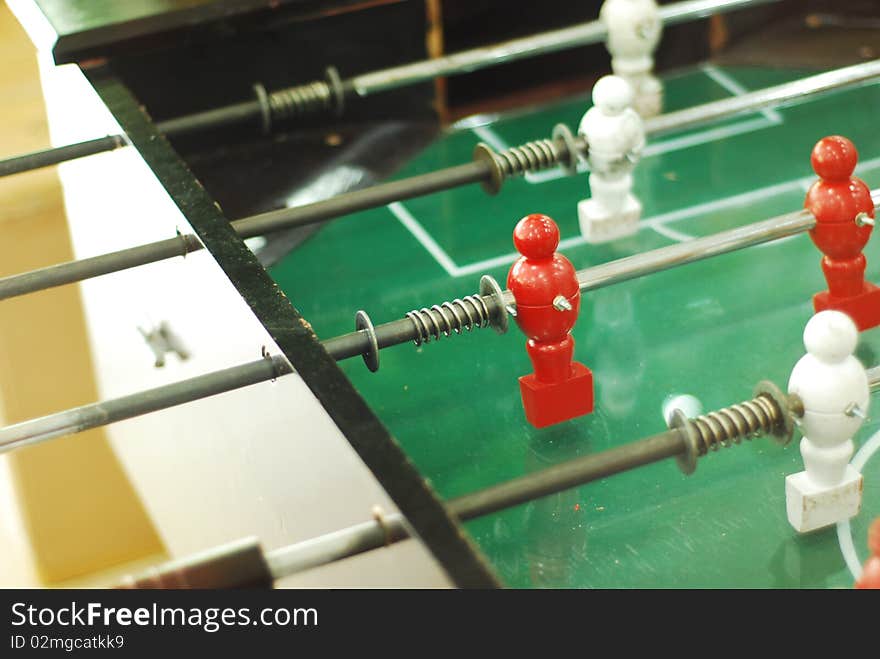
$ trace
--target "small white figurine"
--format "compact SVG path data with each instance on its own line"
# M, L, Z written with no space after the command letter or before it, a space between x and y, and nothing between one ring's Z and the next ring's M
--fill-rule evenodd
M798 361L792 372L789 383L789 393L797 395L803 403L804 413L799 425L804 436L799 446L806 470L786 477L786 503L788 519L797 532L804 533L849 519L858 513L861 503L862 475L849 464L854 451L852 439L867 415L870 397L869 383L865 369L853 354L858 340L858 331L853 321L843 313L829 310L815 314L807 324L803 336L807 354Z
M589 243L602 243L636 232L643 205L631 193L633 185L632 172L644 147L645 135L641 118L630 106L632 95L631 86L618 76L605 76L596 83L592 91L593 105L584 116L579 126L579 133L585 137L588 145L588 161L591 171L589 179L592 198L579 201L578 212L581 231Z
M659 114L662 110L663 100L663 85L653 74L654 61L653 54L659 42L663 27L656 2L652 0L605 0L600 13L600 17L608 31L606 46L612 57L612 71L629 82L634 92L633 108L644 118Z

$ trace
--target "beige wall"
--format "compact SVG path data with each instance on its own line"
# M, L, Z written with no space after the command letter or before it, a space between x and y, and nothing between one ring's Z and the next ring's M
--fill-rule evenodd
M141 557L164 552L161 542L101 430L19 451L6 457L0 475L0 543L5 549L0 566L0 586L54 583ZM74 285L0 302L0 399L3 425L96 400L97 396L79 291ZM60 186L54 167L0 179L0 277L73 258ZM49 138L34 48L5 5L0 2L0 108L0 158L49 146Z

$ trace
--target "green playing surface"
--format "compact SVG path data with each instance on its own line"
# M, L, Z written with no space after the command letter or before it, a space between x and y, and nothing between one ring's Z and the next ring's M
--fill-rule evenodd
M517 378L531 370L522 335L514 324L505 336L481 329L415 348L411 343L382 351L380 371L370 374L359 358L342 363L344 370L443 497L454 497L578 456L613 447L664 430L663 407L670 395L693 394L707 411L748 399L756 382L768 378L783 387L803 350L801 334L812 312L811 295L825 287L817 250L805 234L587 293L575 329L576 357L594 371L597 409L592 415L538 431L524 421ZM513 251L511 232L518 219L531 212L553 216L563 233L562 251L578 269L799 209L812 176L808 156L815 141L828 134L846 134L860 149L859 175L873 188L880 185L880 84L823 96L788 108L751 114L652 140L635 176L635 190L645 208L638 234L598 247L580 240L575 204L589 194L586 174L565 179L556 171L508 182L496 198L474 185L346 217L329 224L272 270L274 277L322 338L353 331L355 312L363 307L377 324L403 317L407 311L476 292L481 274L491 274L504 286ZM854 583L834 528L799 537L785 519L784 476L804 469L796 441L784 448L759 438L706 456L691 477L682 476L671 459L467 523L467 528L508 586L523 587L848 587ZM477 141L501 147L547 136L558 121L576 127L586 107L585 99L565 99L557 104L501 118L484 117L461 123L397 174L404 177L468 161ZM804 71L705 67L666 77L667 110L674 110L801 77ZM880 455L866 461L863 510L850 524L857 560L865 561L867 524L880 513ZM870 367L880 362L880 328L863 333L858 356ZM856 437L860 460L870 453L880 421L870 419ZM880 280L880 254L875 237L867 249L869 279Z

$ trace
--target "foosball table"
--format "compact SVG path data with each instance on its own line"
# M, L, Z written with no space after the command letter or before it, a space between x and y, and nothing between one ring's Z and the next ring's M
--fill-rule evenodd
M102 401L0 428L0 449L12 456L76 443L77 432L108 425L111 442L171 559L126 572L125 587L221 587L278 584L597 588L877 586L877 533L868 530L880 511L880 434L870 391L880 387L880 263L872 233L880 189L880 54L871 50L871 2L838 15L821 2L608 0L604 3L407 1L190 0L171 3L99 3L20 0L9 3L47 58L42 75L57 147L0 161L4 177L61 162L75 259L0 278L4 301L80 282Z

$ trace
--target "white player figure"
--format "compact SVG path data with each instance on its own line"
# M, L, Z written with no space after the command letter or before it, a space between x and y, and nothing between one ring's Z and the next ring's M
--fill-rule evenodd
M807 324L803 336L807 354L798 361L792 372L789 383L789 393L797 395L803 403L804 413L799 425L804 436L799 446L806 470L786 477L785 483L787 515L790 522L797 531L803 533L844 521L856 515L861 505L862 475L849 463L854 451L853 437L862 424L868 411L870 392L866 370L853 354L858 340L858 331L853 321L841 312L828 310L815 314Z
M663 26L660 19L657 5L654 0L606 0L600 11L600 17L607 29L606 47L612 57L612 71L632 85L635 95L633 107L641 116L647 118L658 114L662 111L663 99L663 85L653 74L654 62L653 55L660 40Z
M633 185L632 172L646 143L642 119L630 106L632 99L632 89L626 81L616 76L605 76L596 83L592 91L593 105L585 114L579 126L579 133L585 137L588 145L588 161L591 171L589 179L592 198L579 201L578 212L581 231L589 243L606 242L635 232L642 210L642 205L631 192Z

